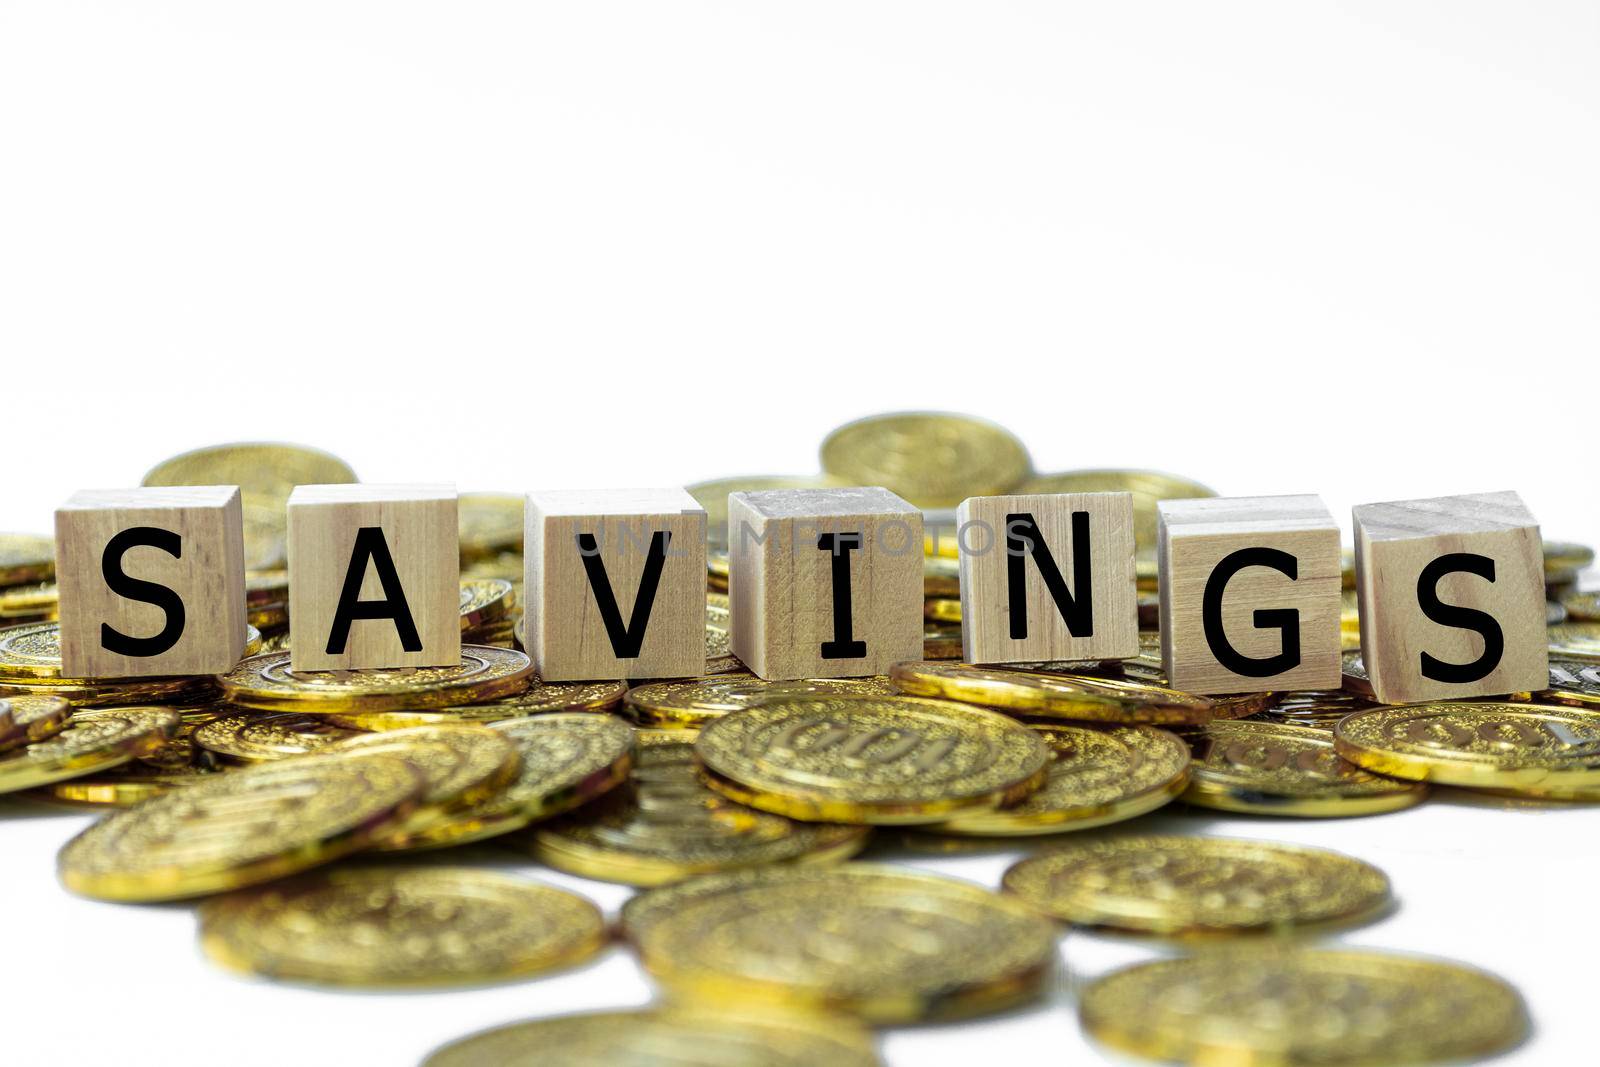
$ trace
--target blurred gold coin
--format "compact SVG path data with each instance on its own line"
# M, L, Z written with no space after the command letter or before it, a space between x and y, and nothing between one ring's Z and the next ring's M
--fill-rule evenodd
M5 752L23 745L41 741L60 733L66 727L71 711L71 705L61 697L17 695L9 697L0 697L0 752Z
M360 713L431 709L496 699L522 691L533 672L532 663L524 653L490 646L462 645L460 662L453 666L341 671L294 672L290 667L290 653L280 652L249 657L219 679L227 700L243 707L309 713L327 712Z
M1193 1064L1314 1065L1321 1067L1380 1067L1475 1060L1516 1045L1528 1032L1526 1009L1515 990L1496 976L1451 962L1362 950L1322 950L1260 945L1133 965L1091 982L1081 995L1079 1012L1084 1029L1097 1040L1126 1053L1158 1060Z
M35 582L44 582L53 578L55 573L54 539L46 536L16 533L0 533L0 586L12 586Z
M925 597L959 598L959 565L955 559L932 555L924 557L924 593Z
M333 724L326 717L304 715L288 712L258 712L245 711L215 719L197 727L192 735L194 742L206 750L238 761L255 763L284 759L325 749L357 735L355 731Z
M698 727L714 719L770 700L819 696L893 696L898 690L884 677L845 679L813 679L786 681L765 681L749 674L733 676L647 683L628 690L624 702L633 719L642 726L669 727Z
M1162 936L1274 933L1368 920L1390 904L1389 880L1373 866L1339 853L1293 845L1229 838L1146 835L1075 841L1015 864L1003 876L1003 887L1042 913L1075 925Z
M514 604L514 588L511 582L503 579L467 579L460 582L460 618L463 631L485 627L505 618Z
M543 884L493 871L463 867L376 865L320 871L213 899L201 907L201 947L212 960L232 971L326 985L376 988L444 986L502 981L571 965L595 955L605 943L605 925L597 907L581 896Z
M1573 622L1600 622L1600 591L1593 591L1568 593L1560 601L1566 612L1566 618Z
M1212 700L1147 683L1124 679L939 662L907 662L893 665L890 676L901 691L999 708L1028 715L1129 724L1200 724L1212 719Z
M1054 929L1019 903L971 883L886 866L852 863L830 868L786 867L713 875L645 892L623 906L623 925L648 970L672 992L690 1000L718 1004L749 1002L840 1011L878 1024L966 1016L998 1010L1036 997L1051 975L1056 954Z
M715 548L726 548L730 543L728 529L728 497L732 492L827 488L849 484L822 474L807 475L773 475L734 477L701 482L686 486L687 490L707 513L707 543Z
M395 832L395 836L380 843L378 848L401 848L407 836L421 833L500 793L515 776L521 761L518 748L508 737L484 727L465 725L424 725L403 730L355 735L327 749L337 754L385 756L405 760L421 773L425 786L416 811Z
M1315 817L1367 815L1397 810L1417 804L1426 794L1426 786L1373 774L1343 759L1336 753L1332 734L1297 726L1262 722L1218 720L1206 725L1192 740L1195 751L1189 786L1182 799L1198 807L1258 814Z
M490 723L526 716L561 712L608 711L619 707L628 688L625 682L546 683L534 677L526 690L486 703L454 706L436 711L396 710L369 713L329 714L329 720L344 726L366 730L391 730L429 724L460 722Z
M925 660L935 661L961 659L963 653L962 636L959 627L951 628L942 624L930 623L924 628L922 653Z
M108 770L52 784L35 792L54 801L89 808L127 808L146 800L192 783L198 778L218 772L195 767L175 771L157 770L137 759Z
M0 625L15 625L30 622L52 621L58 618L59 606L59 590L55 582L43 582L0 588Z
M1038 475L1028 480L1015 490L1018 495L1102 492L1127 492L1132 495L1134 512L1134 533L1137 551L1142 558L1154 561L1158 524L1157 504L1162 500L1216 497L1216 492L1208 487L1183 477L1156 471L1138 470L1100 469L1096 470L1078 470Z
M525 503L524 495L497 493L462 493L458 499L458 517L460 556L466 562L490 559L508 552L521 553L523 547Z
M1590 546L1569 542L1544 541L1543 552L1545 578L1548 585L1561 585L1575 581L1581 571L1594 563L1596 551Z
M968 497L1000 494L1011 490L1029 474L1030 462L1026 449L1015 436L995 424L964 415L916 412L878 415L852 422L833 431L821 445L821 461L825 472L849 486L884 486L917 506L928 508L954 507Z
M960 623L962 619L961 601L957 599L951 599L936 597L927 597L924 602L924 618L930 621L954 623Z
M0 793L9 793L42 786L103 771L158 749L178 729L178 714L162 708L122 708L111 710L78 712L60 733L0 754Z
M1549 655L1554 658L1587 660L1593 662L1600 661L1600 622L1569 622L1548 628Z
M316 754L211 776L106 817L68 842L57 859L62 884L77 894L105 900L154 901L188 898L271 881L350 854L386 836L413 811L424 787L421 775L405 761L379 757L361 758Z
M1035 732L997 713L953 702L907 697L825 697L779 699L716 718L702 729L695 750L711 788L747 806L806 821L879 824L909 824L944 821L958 815L990 810L1022 799L1043 783L1051 752Z

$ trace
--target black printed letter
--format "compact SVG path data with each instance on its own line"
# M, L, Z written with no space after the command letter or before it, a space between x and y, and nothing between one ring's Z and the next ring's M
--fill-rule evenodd
M326 647L327 655L340 655L346 651L352 620L389 619L393 621L405 652L422 651L422 645L381 527L363 527L358 530L339 602ZM385 599L370 601L360 601L360 591L369 564L375 566Z
M618 604L599 554L598 542L593 534L581 533L577 535L577 542L589 582L595 593L597 604L615 656L620 659L631 659L639 656L671 537L671 531L656 531L652 536L634 605L626 628L622 621Z
M1281 652L1259 659L1240 654L1228 641L1223 627L1222 602L1227 584L1235 574L1248 567L1259 566L1276 570L1293 580L1297 579L1297 558L1287 552L1263 546L1234 551L1220 561L1207 579L1202 601L1202 619L1205 636L1212 653L1221 665L1234 673L1253 678L1269 677L1299 666L1301 662L1299 612L1293 609L1258 609L1253 614L1253 624L1260 629L1277 628L1282 634Z
M140 546L153 547L178 559L182 559L182 539L177 533L154 527L134 527L119 532L109 540L102 555L102 571L105 582L111 591L125 598L154 605L164 610L166 620L163 629L155 636L144 638L129 637L103 622L101 628L101 645L108 651L129 657L149 657L159 655L173 648L182 636L186 619L185 607L179 595L169 587L130 577L122 570L122 558L129 549Z
M1425 652L1421 652L1421 672L1427 679L1449 683L1470 683L1484 678L1498 666L1504 650L1503 632L1494 617L1476 609L1444 604L1438 597L1437 584L1448 573L1463 572L1495 582L1495 566L1492 558L1472 553L1448 553L1435 559L1424 568L1418 580L1417 591L1419 605L1425 616L1442 625L1475 631L1484 638L1485 647L1481 656L1470 664L1455 664L1442 661Z
M833 638L820 644L820 654L822 659L852 659L865 657L867 653L866 642L853 639L853 625L851 603L849 552L862 546L862 538L859 532L819 535L817 549L832 553L831 572L833 599Z
M1072 514L1073 591L1069 591L1031 513L1007 514L1006 541L1009 608L1009 635L1014 640L1024 640L1028 637L1027 599L1025 593L1025 554L1032 556L1071 636L1080 638L1093 636L1090 523L1089 512L1077 511Z

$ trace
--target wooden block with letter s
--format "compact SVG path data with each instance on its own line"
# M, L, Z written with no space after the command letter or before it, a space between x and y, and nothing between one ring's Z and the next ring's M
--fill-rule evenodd
M291 666L294 671L345 670L455 665L460 662L460 603L457 492L452 485L337 484L296 486L288 500L288 546L291 616Z
M1540 690L1548 686L1545 594L1542 547L1538 524L1516 492L1501 492L1360 505L1354 509L1357 580L1363 661L1377 699L1385 703L1409 703Z
M759 677L770 680L879 675L898 662L922 658L923 520L919 510L887 489L872 487L738 492L729 495L731 640L734 653Z
M706 642L706 514L695 499L681 487L668 489L541 491L528 494L525 539L527 647L542 680L557 681L691 677L704 674Z
M234 485L80 491L55 512L62 674L77 678L215 674L230 671L242 655L246 639L245 573L240 492Z

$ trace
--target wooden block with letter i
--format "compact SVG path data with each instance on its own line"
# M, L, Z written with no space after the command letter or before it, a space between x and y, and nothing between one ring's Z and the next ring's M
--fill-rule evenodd
M1357 578L1363 661L1377 699L1385 703L1409 703L1542 690L1548 685L1543 558L1539 526L1516 492L1505 492L1361 505L1354 508Z
M684 489L541 491L529 494L526 511L526 634L528 651L542 680L554 681L691 677L704 674L706 643L706 513Z
M1126 492L977 497L964 501L957 510L963 657L969 663L992 663L1131 658L1139 652L1132 495Z
M460 604L457 493L453 486L339 484L296 486L288 500L288 546L291 616L291 666L294 671L344 670L455 665L460 662Z
M921 511L883 487L738 492L729 495L731 639L734 653L757 675L768 680L879 675L896 662L922 658L923 524Z
M62 674L76 678L214 674L231 670L243 653L247 634L240 490L232 486L82 490L55 512Z
M1336 689L1340 683L1341 548L1338 524L1317 495L1296 495L1160 501L1159 505L1160 627L1164 670L1173 688L1200 694Z

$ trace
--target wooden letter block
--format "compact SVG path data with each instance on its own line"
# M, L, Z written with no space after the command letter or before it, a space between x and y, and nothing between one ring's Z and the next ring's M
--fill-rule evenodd
M1300 495L1160 501L1159 505L1160 628L1164 669L1172 688L1199 694L1332 689L1340 686L1341 549L1339 527L1319 496Z
M526 512L526 630L528 649L542 680L557 681L692 677L704 674L706 643L706 512L681 488L632 490L539 491L529 494Z
M1130 658L1139 652L1132 495L1128 492L972 497L958 507L957 520L963 650L966 662L993 663Z
M1392 704L1495 695L1542 689L1548 685L1542 545L1538 525L1516 492L1504 492L1363 505L1354 508L1357 579L1363 660L1378 701Z
M241 500L237 486L82 490L55 512L62 674L76 678L213 674L229 672L244 653L246 630Z
M342 670L455 665L460 662L460 612L457 492L453 486L340 484L296 486L288 500L288 547L291 617L291 668L296 671Z
M880 675L896 662L922 659L923 518L919 510L883 487L741 492L729 495L731 639L733 651L756 675L769 680Z

